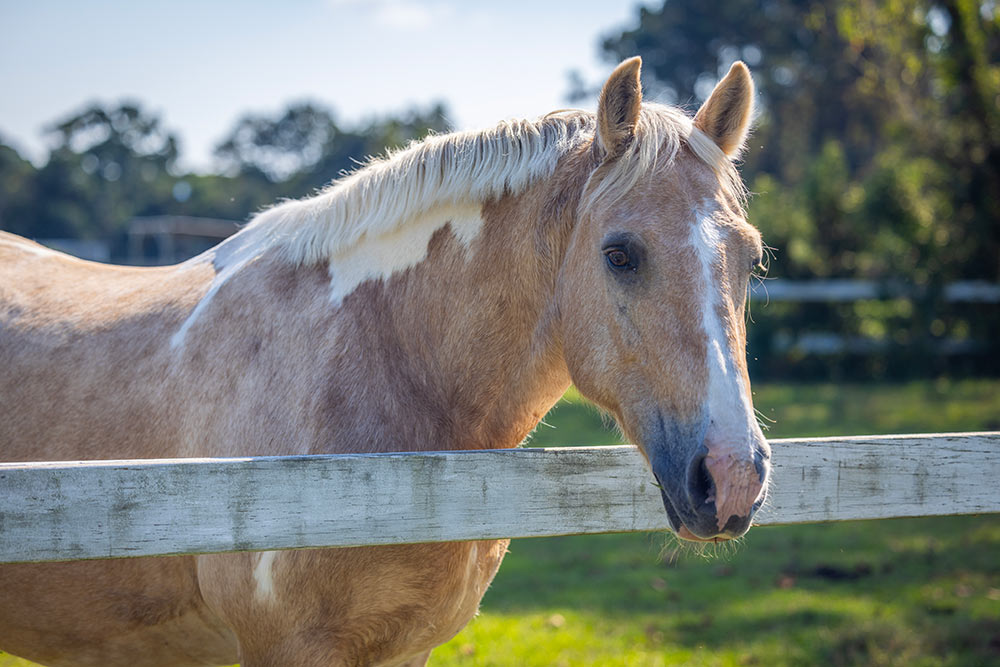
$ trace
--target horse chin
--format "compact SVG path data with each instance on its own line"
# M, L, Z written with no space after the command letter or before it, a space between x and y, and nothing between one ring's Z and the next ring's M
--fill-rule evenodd
M731 538L724 535L719 535L709 538L705 538L699 537L690 532L687 527L682 525L676 533L681 539L702 543L718 543L730 540Z
M660 489L662 501L668 517L668 522L671 529L676 533L684 526L678 514L674 508L661 484L657 483Z

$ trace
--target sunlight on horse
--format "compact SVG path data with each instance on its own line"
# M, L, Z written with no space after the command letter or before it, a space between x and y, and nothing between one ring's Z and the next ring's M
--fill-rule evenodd
M94 265L0 232L0 390L6 413L0 424L1 460L14 461L317 454L515 447L571 384L611 415L647 458L673 529L684 539L714 541L742 536L766 495L770 453L755 419L746 371L744 297L751 270L762 261L761 236L744 220L744 189L732 162L743 146L752 112L753 85L745 65L736 63L692 121L678 109L642 103L638 58L621 63L605 84L596 114L564 110L533 121L506 121L489 130L433 137L364 167L308 200L285 202L259 214L239 233L202 255L172 268L131 268ZM49 665L419 665L472 618L507 549L506 540L473 542L0 566L0 641L4 650ZM405 497L385 497L385 503L408 504Z

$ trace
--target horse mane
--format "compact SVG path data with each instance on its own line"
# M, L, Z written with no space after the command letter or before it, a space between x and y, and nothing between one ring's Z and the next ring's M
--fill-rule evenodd
M438 208L482 201L505 194L516 194L555 170L558 160L571 151L593 141L596 124L595 114L577 110L554 111L536 120L508 120L486 130L434 135L378 158L374 158L310 198L284 201L256 215L243 230L269 247L277 247L284 258L297 265L328 261L365 238L376 238L402 228L408 222ZM644 104L636 130L636 139L611 167L593 173L585 188L584 208L599 200L614 201L663 160L672 161L683 144L718 173L723 188L742 203L744 188L730 158L679 109L656 104Z

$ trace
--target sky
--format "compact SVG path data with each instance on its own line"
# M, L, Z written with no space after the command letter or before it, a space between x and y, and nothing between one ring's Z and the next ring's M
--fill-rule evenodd
M601 81L614 66L599 56L600 37L637 24L639 0L580 0L571 3L522 0L302 0L223 2L196 0L149 2L97 0L0 0L0 139L38 164L48 153L44 127L93 101L115 103L123 99L137 100L160 117L181 139L182 167L202 171L212 169L212 151L245 112L276 115L292 101L315 100L335 110L338 121L347 124L444 100L456 129L484 128L506 117L534 117L567 105L568 73L577 69L589 83Z

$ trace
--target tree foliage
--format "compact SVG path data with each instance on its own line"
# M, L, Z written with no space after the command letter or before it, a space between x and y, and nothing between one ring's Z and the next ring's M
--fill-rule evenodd
M751 67L759 89L760 115L742 170L754 194L749 213L777 254L768 275L801 279L821 277L860 278L901 282L918 287L923 297L882 307L864 303L839 306L778 307L780 316L755 327L760 336L793 338L804 331L825 330L896 345L910 364L942 338L996 341L1000 331L996 307L954 308L941 299L943 283L961 279L1000 280L1000 14L996 3L965 0L843 0L836 2L777 0L728 0L714 3L668 0L658 9L640 8L637 27L607 37L601 46L611 62L637 54L643 56L645 83L652 95L696 107L734 60L743 58ZM900 360L889 354L880 359L881 371Z
M836 3L781 0L732 0L716 3L667 0L659 10L640 8L638 27L604 39L603 49L614 60L636 54L643 55L648 87L680 102L700 103L732 61L740 57L750 64L760 91L761 114L743 170L756 194L752 207L753 217L781 253L772 272L781 276L905 277L919 284L963 278L1000 279L1000 104L1000 16L994 2L901 0L885 3L872 0L845 0Z
M241 118L215 151L222 173L203 175L182 172L178 166L180 148L176 135L165 128L160 118L132 101L114 105L92 104L48 126L52 147L47 163L38 169L0 141L0 228L34 238L77 238L109 240L118 255L124 248L124 225L135 216L173 214L244 220L264 206L280 198L307 196L356 166L370 155L376 155L432 132L448 130L443 105L437 104L426 110L413 109L397 115L372 119L355 127L339 124L331 110L309 103L293 104L274 117L251 113Z

